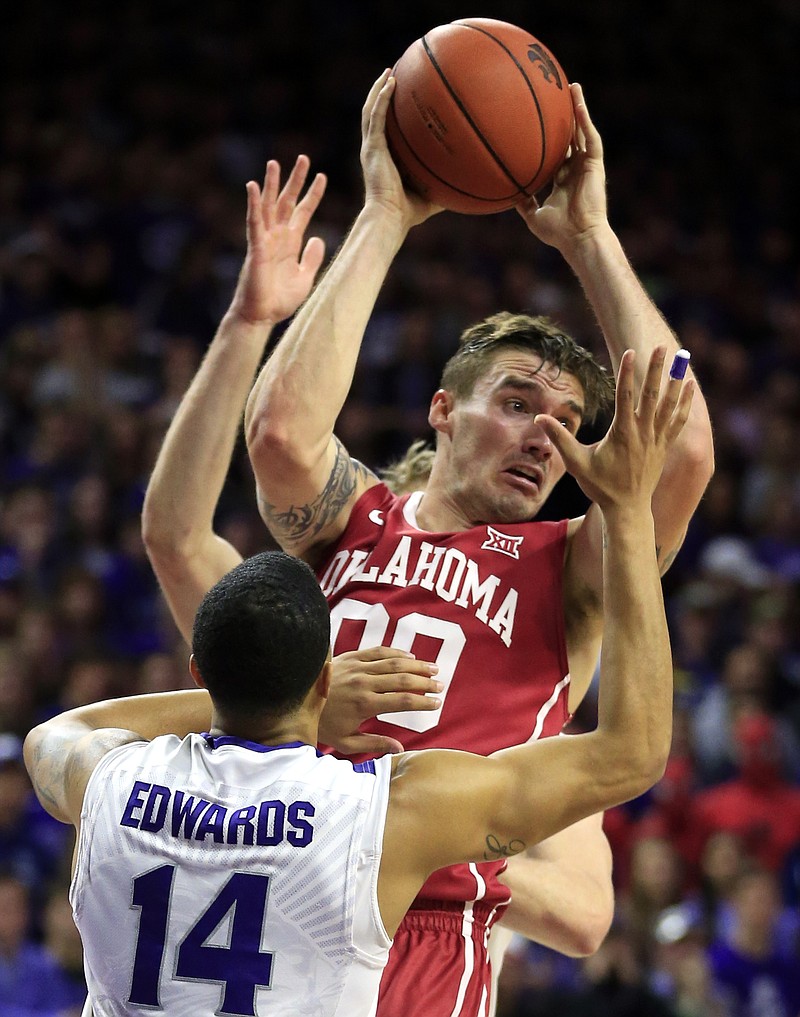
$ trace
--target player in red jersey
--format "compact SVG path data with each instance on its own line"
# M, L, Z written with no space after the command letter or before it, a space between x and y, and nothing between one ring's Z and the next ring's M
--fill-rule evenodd
M178 627L189 642L195 611L207 589L242 558L238 551L213 530L214 513L228 469L246 399L274 323L292 312L309 292L321 252L316 241L303 248L303 234L321 197L324 180L317 176L303 199L298 200L308 169L308 160L300 157L282 193L278 193L278 165L270 162L262 192L251 183L248 198L248 252L233 301L170 425L148 486L143 515L143 533L147 550ZM578 955L594 951L611 918L610 855L597 818L581 823L530 850L524 858L511 859L516 881L514 907L523 914L523 929L554 948ZM436 693L440 688L425 660L385 646L337 655L330 704L323 726L323 738L343 751L377 754L398 749L407 731L394 725L401 740L386 733L360 731L364 718L400 710L421 712L436 708L438 700L418 693ZM395 490L412 490L426 484L430 468L430 455L413 449L390 480ZM563 715L563 698L549 722ZM453 970L452 957L441 955L443 965ZM439 926L441 915L433 915L433 927ZM499 937L496 930L490 944L495 947ZM432 976L425 984L437 984Z
M269 164L263 192L249 186L248 253L234 299L170 426L148 487L143 516L143 532L148 552L179 629L189 641L196 608L208 588L242 558L237 551L212 529L212 519L228 468L246 398L274 322L291 313L309 291L322 252L315 241L303 248L303 234L323 192L324 180L317 176L302 201L298 200L308 170L308 159L299 159L283 191L278 195L278 166ZM397 710L424 712L436 706L438 701L418 694L439 690L425 661L391 648L373 647L338 655L328 716L323 729L325 739L344 751L377 753L396 750L401 740L386 734L359 731L364 718ZM540 885L575 885L574 897L564 893L564 905L540 911L539 939L574 953L589 952L605 922L605 904L576 909L574 899L591 904L586 882L608 874L608 859L594 847L589 864L578 873L564 861L559 835L537 848L536 863L527 867L541 872ZM419 462L414 456L391 481L396 490L425 485L430 459L422 453ZM550 723L563 718L563 702L550 718ZM407 732L395 726L403 739Z
M336 628L334 650L381 641L438 659L444 704L441 711L369 729L402 736L409 746L444 744L486 751L554 730L582 699L595 667L602 634L602 525L594 505L582 518L548 525L531 522L564 470L563 460L534 416L547 412L574 433L601 400L602 373L583 349L539 320L498 315L469 330L447 368L428 415L438 439L430 479L424 495L399 502L337 441L332 429L347 397L365 328L391 263L410 230L440 210L404 190L384 139L385 115L394 85L387 71L376 83L363 108L361 153L366 193L364 206L328 271L294 319L254 386L245 419L263 518L282 547L313 563L330 598ZM600 323L615 372L626 347L635 348L639 384L653 351L677 353L679 345L636 277L607 218L602 146L578 85L572 85L576 127L572 150L546 201L522 203L517 209L535 237L559 250L576 275ZM435 876L398 932L383 983L379 1017L409 1014L409 998L425 1017L486 1012L485 942L488 929L508 894L495 878L509 845L486 844L491 867ZM587 887L580 874L604 857L599 824L559 835L567 859L551 882L523 863L505 876L515 895L509 918L523 932L560 947L555 914L609 906L610 876L595 868ZM660 566L669 567L713 469L712 433L704 402L697 397L682 435L672 448L653 501ZM420 950L430 932L437 938Z

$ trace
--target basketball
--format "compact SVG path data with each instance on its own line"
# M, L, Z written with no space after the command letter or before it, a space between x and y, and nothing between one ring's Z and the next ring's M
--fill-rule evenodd
M493 19L471 18L439 26L412 43L391 71L397 82L387 114L386 131L388 145L406 186L426 199L457 213L482 214L504 211L548 185L566 155L573 133L573 109L567 78L555 57L540 41L521 28Z

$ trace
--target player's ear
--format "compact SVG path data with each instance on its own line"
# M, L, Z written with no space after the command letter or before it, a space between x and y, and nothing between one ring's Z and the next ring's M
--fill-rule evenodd
M189 672L195 684L200 688L205 689L206 687L195 658L194 653L190 657L188 666Z
M432 428L438 432L450 434L450 419L454 403L453 395L445 389L439 389L433 396L430 407L428 421Z

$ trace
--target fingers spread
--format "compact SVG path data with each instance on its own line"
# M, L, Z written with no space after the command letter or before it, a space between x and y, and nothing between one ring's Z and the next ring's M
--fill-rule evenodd
M318 207L327 187L327 176L322 173L317 173L303 198L297 205L292 215L293 223L304 231L308 223Z
M694 386L691 381L683 382L689 360L689 354L684 354L673 359L665 392L659 405L656 420L656 426L661 431L666 430L667 439L671 441L680 431L688 418L694 391Z
M277 200L277 213L281 220L287 220L292 212L306 180L310 165L310 161L306 155L299 155L289 176Z
M628 418L633 415L634 401L634 383L635 355L633 350L629 349L624 352L619 365L616 387L615 406L615 421Z
M302 271L309 274L312 278L315 277L321 266L324 258L325 250L325 245L322 239L318 237L310 237L301 256L300 267Z
M278 198L278 193L280 178L280 166L276 160L269 160L267 164L263 190L261 197L261 214L267 229L271 228L275 220L275 205Z
M548 415L538 414L533 421L545 431L553 446L559 453L567 470L574 476L579 476L587 461L590 454L589 447L584 445L556 419Z
M249 181L246 185L247 202L246 221L246 234L249 247L253 247L258 240L263 224L261 209L261 191L256 181Z
M651 355L640 392L637 413L643 421L649 423L654 420L659 401L661 381L666 354L666 347L662 345L655 348Z
M684 383L676 406L669 420L667 428L667 438L671 441L681 432L688 419L696 387L693 379L689 379ZM682 382L676 379L675 381L679 386Z

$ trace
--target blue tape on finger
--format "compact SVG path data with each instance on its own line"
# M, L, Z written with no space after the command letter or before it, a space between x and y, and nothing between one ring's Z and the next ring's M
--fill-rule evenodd
M672 363L669 373L670 378L680 380L684 378L688 367L691 355L687 350L682 349L677 351Z

